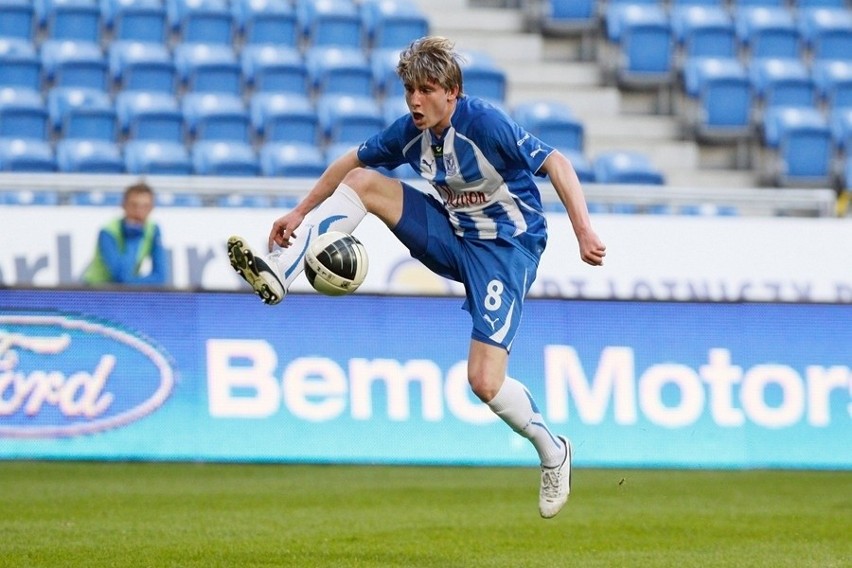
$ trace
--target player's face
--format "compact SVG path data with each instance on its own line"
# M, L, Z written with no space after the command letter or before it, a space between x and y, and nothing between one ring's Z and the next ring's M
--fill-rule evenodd
M126 219L128 222L140 225L144 223L151 212L153 208L153 200L152 196L146 193L133 193L128 196L124 203L123 207Z
M421 84L405 84L405 99L416 127L421 130L430 129L436 134L440 135L450 124L450 120L455 107L458 94L458 86L451 90L447 90L432 80Z

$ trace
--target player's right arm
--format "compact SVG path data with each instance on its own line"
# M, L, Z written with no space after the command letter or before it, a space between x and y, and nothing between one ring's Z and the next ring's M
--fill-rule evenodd
M357 157L357 150L354 148L332 162L326 169L309 192L294 209L276 220L273 224L268 241L269 251L273 249L274 244L286 248L291 244L290 240L306 215L329 197L336 189L350 171L363 165Z

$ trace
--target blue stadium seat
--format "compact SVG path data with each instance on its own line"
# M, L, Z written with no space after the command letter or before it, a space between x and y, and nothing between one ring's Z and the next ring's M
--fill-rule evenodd
M219 93L190 93L183 96L182 108L188 133L195 140L218 141L227 141L248 143L251 139L249 114L243 101L239 96Z
M56 157L59 171L63 172L84 173L124 173L124 161L120 148L116 143L98 140L63 139L56 143Z
M241 56L241 65L245 84L255 92L283 92L304 94L309 92L307 67L299 51L295 47L277 46L268 44L256 45L252 44L244 46Z
M44 78L49 85L56 86L93 88L103 90L107 90L108 65L105 57L99 45L95 43L66 40L45 40L41 45L41 59Z
M852 10L845 8L814 8L801 11L799 18L800 32L813 60L828 60L832 59L845 60L852 58L852 18Z
M778 107L767 112L764 119L764 140L766 147L775 153L777 166L772 174L776 183L781 186L796 185L814 185L827 187L831 185L833 146L831 130L826 119L817 109L810 108Z
M620 12L620 35L617 45L620 56L615 69L615 77L618 84L630 88L657 87L670 84L673 78L674 52L674 41L668 16L662 7L655 5L628 6L639 10L627 9Z
M242 70L233 48L227 45L182 43L174 47L174 60L178 73L179 80L185 89L190 92L209 93L226 93L234 95L240 95L242 88Z
M131 90L154 91L169 93L174 93L177 85L177 74L176 67L168 50L164 44L158 43L146 43L134 41L115 41L110 44L108 58L111 79L116 87L125 91Z
M183 113L176 98L170 94L159 92L127 91L117 94L115 103L119 127L123 135L129 139L166 141L182 143L184 139L184 124Z
M326 161L321 150L316 145L294 142L268 142L261 147L260 154L261 171L264 176L299 177L317 178L325 171Z
M158 207L200 207L204 205L204 200L201 195L194 193L189 193L165 191L158 191L155 196L155 202ZM164 175L176 175L167 173ZM189 167L192 167L190 162ZM185 175L183 174L175 174L178 175Z
M59 191L39 189L35 191L31 190L18 190L4 191L0 192L0 204L4 205L25 206L43 206L41 205L54 206L59 205L60 201ZM35 169L31 170L23 169L11 171L21 171L47 173L54 171L46 169ZM3 170L2 162L0 162L0 171ZM34 168L38 168L40 164L34 164ZM0 155L3 151L0 147Z
M516 122L529 132L553 147L569 148L582 153L584 147L584 124L576 117L568 106L559 102L548 100L537 100L518 104L513 110L512 115Z
M370 64L373 75L373 83L378 93L385 98L392 97L399 97L403 96L405 92L405 88L396 72L396 68L399 60L400 49L386 49L376 48L371 51L370 56Z
M307 44L313 46L334 46L354 48L361 48L364 44L364 36L361 25L361 18L354 3L349 0L296 0L296 11L302 35Z
M414 40L429 35L429 21L423 12L412 2L408 0L363 0L360 5L360 11L362 22L362 28L366 35L368 44L372 49L405 48Z
M210 141L198 141L193 145L191 153L195 173L199 175L250 177L259 175L260 170L258 157L251 145L242 142Z
M78 191L66 193L70 205L81 206L106 207L120 207L123 199L122 193L117 191L109 191L91 190L89 191ZM102 172L93 172L97 174Z
M9 172L56 172L57 166L51 145L46 141L27 138L0 138L0 171Z
M620 43L625 17L630 19L647 10L655 11L659 8L659 4L658 0L609 0L603 7L604 30L606 40L614 44Z
M63 87L57 87L49 90L47 97L47 104L51 127L56 135L68 139L90 139L114 142L117 140L117 115L111 99L107 93L94 89L87 89Z
M317 113L307 96L291 93L257 93L252 96L250 103L250 111L252 126L259 137L266 142L299 142L307 144L317 144L319 140L319 126Z
M109 30L113 41L133 41L145 43L156 43L165 44L167 37L166 9L162 0L101 0L102 19L105 29Z
M285 47L298 47L300 35L294 8L289 0L233 0L232 7L236 24L244 40L247 45L271 45Z
M672 7L671 18L671 25L673 37L681 60L696 57L735 57L737 53L737 44L734 24L727 9L721 6L699 5L688 5Z
M0 92L0 137L6 137L43 140L47 140L47 133L48 113L41 94L37 91L12 88L2 88Z
M401 117L410 114L409 108L403 96L393 96L395 97L385 98L382 104L382 112L386 127Z
M36 16L40 27L44 29L46 37L57 40L71 40L98 43L101 39L101 11L98 0L39 0L34 3Z
M750 73L750 81L755 95L763 109L779 106L804 107L815 107L817 103L817 93L815 84L810 72L803 61L799 59L760 59L751 62L749 69Z
M792 12L785 7L742 7L735 12L735 17L738 40L750 58L799 58L802 54L802 45L797 24Z
M381 110L375 99L368 97L356 97L344 95L325 95L317 101L317 110L321 133L327 143L333 143L344 142L358 144L382 130L384 126L384 121Z
M14 38L0 38L0 87L18 87L26 89L37 90L41 89L41 62L35 49L30 41Z
M544 34L552 36L571 35L584 31L595 29L598 24L598 13L599 3L595 0L543 0L542 5L542 13L537 16L538 25Z
M358 96L372 96L374 92L372 71L366 56L361 49L354 48L324 47L308 48L305 59L311 88L316 95L343 94Z
M637 152L623 151L611 151L602 153L596 156L593 161L596 182L603 184L625 184L664 185L665 179L661 172L654 166L646 155Z
M214 204L218 207L237 208L249 208L268 209L274 206L275 200L273 196L262 194L256 194L240 192L216 196Z
M478 51L465 51L460 53L462 58L461 67L465 93L484 98L494 103L502 105L506 99L507 80L505 72L499 67L491 56L484 52Z
M181 43L193 43L227 45L231 45L233 41L235 24L232 12L228 0L166 0L167 18L170 27L177 35Z
M131 174L178 175L189 175L193 173L192 161L186 147L183 143L149 140L133 140L126 143L124 147L126 171Z
M811 71L819 96L825 107L829 110L845 108L852 108L852 57L849 61L833 60L820 60L813 63Z
M35 38L36 18L32 0L0 0L0 37L5 38L13 38L31 41Z
M852 158L852 107L848 107L834 110L829 116L830 127L832 132L832 140L840 155Z
M746 68L737 58L694 58L685 62L683 72L684 92L688 100L694 103L688 112L684 113L697 138L703 141L741 139L751 138L753 95Z

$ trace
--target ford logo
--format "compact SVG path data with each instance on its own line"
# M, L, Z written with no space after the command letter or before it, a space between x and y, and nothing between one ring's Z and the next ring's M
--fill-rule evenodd
M0 314L0 437L27 438L65 437L90 434L123 426L147 416L163 405L173 390L175 380L170 358L150 341L112 323L59 313Z

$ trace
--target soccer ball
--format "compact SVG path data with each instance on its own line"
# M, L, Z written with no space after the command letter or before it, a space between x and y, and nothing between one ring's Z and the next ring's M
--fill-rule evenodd
M334 230L320 235L312 240L305 255L304 262L305 274L313 288L324 295L337 296L353 293L363 282L368 270L368 259L365 247L358 239L351 235Z

